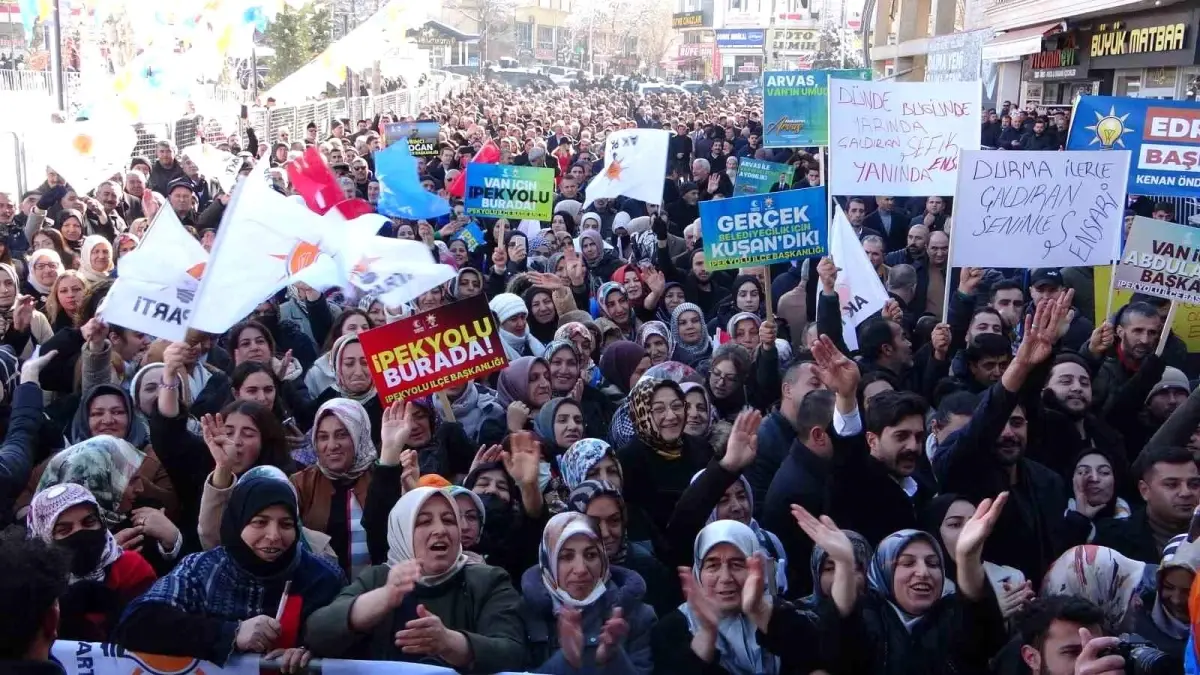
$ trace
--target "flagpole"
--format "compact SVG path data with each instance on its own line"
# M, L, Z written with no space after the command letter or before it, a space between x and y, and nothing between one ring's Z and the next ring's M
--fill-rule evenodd
M952 291L952 265L954 246L954 229L952 217L948 217L947 220L951 225L948 232L948 242L947 257L945 271L945 282L942 323L948 323L948 312L950 299ZM926 236L931 236L931 232Z
M1178 304L1175 300L1171 300L1168 312L1156 350L1156 355L1161 356L1168 341L1177 310Z

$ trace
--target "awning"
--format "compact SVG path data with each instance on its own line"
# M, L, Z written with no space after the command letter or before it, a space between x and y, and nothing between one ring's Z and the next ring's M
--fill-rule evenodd
M984 60L993 61L1006 61L1017 60L1025 55L1041 52L1044 38L1066 31L1066 22L1059 21L1041 25L1029 27L1007 32L992 39L984 45L982 55Z

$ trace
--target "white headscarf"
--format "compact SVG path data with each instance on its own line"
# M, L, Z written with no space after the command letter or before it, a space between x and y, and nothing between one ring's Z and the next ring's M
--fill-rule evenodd
M609 565L602 542L585 515L577 512L565 512L556 515L549 520L545 526L539 552L539 564L543 584L550 593L555 606L564 605L575 608L582 608L592 605L604 595L610 575ZM571 537L584 536L596 544L603 561L603 571L587 597L581 600L575 599L564 589L559 586L558 579L557 560L562 548Z
M317 430L326 415L333 415L344 425L354 445L354 460L350 468L344 472L335 472L321 464L319 451L317 466L320 472L329 480L356 480L371 468L377 457L377 452L371 436L372 428L370 418L364 407L356 401L345 398L335 398L327 401L318 409L311 432L311 442L315 450L317 446Z
M89 283L95 283L109 278L109 274L114 268L112 245L101 235L90 235L85 238L81 247L81 251L79 272ZM103 270L96 270L92 268L90 257L94 248L101 245L108 247L110 254L109 268Z
M64 271L64 267L59 254L54 249L40 249L33 252L29 257L27 279L31 286L39 293L44 295L50 293L51 288L40 283L36 277L36 272L34 268L39 260L44 258L49 260L54 263L57 267L56 277L61 275Z
M415 558L415 544L413 540L417 519L421 509L427 500L435 496L439 496L447 500L457 520L459 516L455 500L444 491L431 487L419 487L404 494L391 510L388 517L388 548L387 565L393 566ZM467 564L467 559L462 550L460 534L459 548L455 562L448 570L438 575L420 577L418 583L425 586L436 586L450 579Z
M759 646L756 636L756 627L741 611L722 617L718 626L717 649L720 656L720 665L732 675L774 675L779 672L780 660ZM761 550L755 533L748 526L734 520L720 520L711 523L701 530L695 539L693 573L699 582L704 558L715 546L725 543L732 545L749 558ZM699 625L686 602L678 608L687 620L690 631L694 634Z

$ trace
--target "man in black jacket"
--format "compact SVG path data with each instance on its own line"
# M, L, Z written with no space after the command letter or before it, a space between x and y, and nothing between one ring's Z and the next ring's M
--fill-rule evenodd
M1038 151L1045 150L1053 150L1057 149L1057 142L1054 136L1046 133L1045 122L1040 120L1034 123L1032 131L1024 135L1021 141L1021 149Z
M1112 548L1126 556L1152 564L1161 559L1163 549L1170 537L1187 532L1193 512L1200 500L1200 472L1189 450L1174 445L1146 448L1134 463L1133 472L1138 478L1138 491L1147 504L1135 510L1127 519L1110 518L1096 523L1095 544Z
M999 150L1015 150L1020 149L1020 142L1023 135L1021 130L1013 126L1011 118L1005 114L1001 119L1001 127L997 139L997 145Z
M1031 433L1043 441L1030 448L1029 457L1056 471L1065 482L1072 482L1076 463L1082 453L1093 448L1099 448L1112 464L1117 486L1121 487L1128 481L1129 457L1124 439L1107 421L1092 412L1093 395L1090 370L1085 360L1077 354L1066 352L1055 357L1048 381L1041 397L1042 406L1031 419ZM1084 513L1086 504L1078 508Z
M779 408L765 417L758 433L758 452L754 462L743 471L750 485L755 501L755 517L761 519L769 487L788 454L788 450L801 433L808 434L807 425L800 420L807 394L815 390L824 389L815 364L809 360L793 364L784 374Z
M157 158L151 166L148 184L149 189L156 191L164 196L168 196L169 186L173 181L186 177L182 167L176 159L174 145L168 140L161 140L157 142L156 151Z
M891 196L876 196L877 209L867 216L863 223L864 228L883 233L885 237L887 251L894 251L904 248L907 244L907 238L910 226L911 216L900 208Z
M1012 504L1001 515L984 555L988 561L1017 568L1038 588L1043 574L1057 557L1071 546L1085 543L1091 530L1090 520L1074 511L1066 512L1066 489L1058 475L1025 455L1030 441L1026 412L1037 405L1055 343L1056 326L1069 310L1073 294L1069 292L1039 305L1021 347L999 381L985 392L969 424L941 443L933 465L942 492L956 493L975 503L1009 491Z

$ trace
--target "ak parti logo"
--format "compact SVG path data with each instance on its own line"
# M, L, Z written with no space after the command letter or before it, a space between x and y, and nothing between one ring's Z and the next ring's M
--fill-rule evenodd
M121 654L126 659L133 660L137 665L131 670L131 675L206 675L202 667L203 661L190 657L166 656L126 651Z

